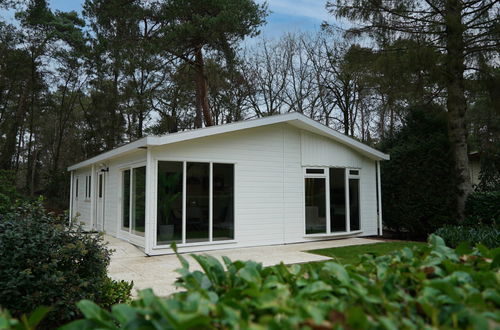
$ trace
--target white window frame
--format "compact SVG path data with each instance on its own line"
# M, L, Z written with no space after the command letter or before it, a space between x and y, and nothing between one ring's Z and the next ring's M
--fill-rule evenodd
M359 198L361 203L361 168L347 167L338 167L332 166L326 167L308 166L303 168L304 185L306 178L325 178L325 190L326 220L326 233L306 234L306 223L305 225L306 218L305 207L304 210L304 237L309 238L314 237L337 236L350 235L357 234L362 232L361 211L361 206L359 211L360 215L360 229L358 230L351 231L350 226L350 212L349 189L349 179L354 178L359 180ZM338 232L331 232L330 187L330 168L344 169L345 191L345 206L346 208L345 213L346 231ZM307 173L307 169L324 169L324 173ZM350 174L350 170L357 170L359 174ZM305 194L305 188L303 193ZM305 201L305 195L303 200Z
M175 244L179 247L185 247L209 245L216 245L221 244L236 243L236 185L237 161L217 160L218 161L198 159L166 159L162 158L155 161L156 171L158 175L158 162L179 162L183 164L183 175L182 180L183 184L182 193L182 242ZM204 163L209 164L209 241L186 243L186 215L187 191L186 187L187 179L187 163ZM213 164L226 164L233 165L233 239L213 241ZM153 249L161 249L170 248L171 243L165 244L158 244L157 229L157 220L155 216L154 230ZM155 206L154 213L157 209L156 203L158 191L158 181L156 178L155 183Z
M119 194L120 206L118 226L118 230L122 237L128 237L129 240L139 241L144 240L146 235L147 235L147 231L144 232L144 236L134 234L132 231L132 208L133 202L132 204L133 174L133 169L141 167L146 167L146 173L148 169L145 162L141 162L139 163L135 163L120 167L119 169L120 177L120 190ZM123 195L124 183L123 179L124 177L124 173L126 170L130 170L130 176L129 199L129 227L126 231L123 226ZM147 188L147 181L146 183L146 190ZM143 242L138 244L144 244Z

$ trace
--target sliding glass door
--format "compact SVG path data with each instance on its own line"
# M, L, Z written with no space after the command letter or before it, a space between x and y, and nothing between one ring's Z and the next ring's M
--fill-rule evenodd
M157 199L157 237L156 245L167 245L173 242L183 244L230 240L234 239L234 164L193 162L158 161Z
M146 172L146 166L142 166L122 171L122 218L121 229L137 236L144 236L145 230L145 216Z
M360 230L360 181L359 170L348 169L344 168L305 168L305 231L306 235L317 234L323 234L346 233Z

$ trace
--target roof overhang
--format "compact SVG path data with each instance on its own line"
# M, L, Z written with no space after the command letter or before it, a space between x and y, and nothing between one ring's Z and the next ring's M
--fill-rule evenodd
M390 160L389 155L381 152L354 139L336 131L305 116L296 112L272 116L256 119L237 122L223 125L207 127L194 130L175 133L159 136L154 136L146 137L101 154L81 162L68 167L69 172L75 170L108 160L149 146L160 146L200 138L221 134L268 125L283 123L287 123L301 129L324 136L349 147L357 151L363 155L373 160Z

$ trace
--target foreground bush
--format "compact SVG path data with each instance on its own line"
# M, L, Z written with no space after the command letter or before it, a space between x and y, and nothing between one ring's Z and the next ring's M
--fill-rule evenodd
M472 225L481 224L500 224L500 191L494 191L490 192L474 192L469 195L466 202L466 207L465 212L467 219L467 223Z
M500 227L496 225L482 225L480 226L449 226L438 229L435 234L442 237L446 244L451 247L456 247L463 242L467 242L471 245L482 244L489 248L495 248L500 247Z
M432 235L427 246L412 249L406 248L398 252L375 258L366 255L360 264L345 266L332 262L288 266L282 265L266 268L259 263L224 260L226 271L220 262L209 256L194 256L204 271L191 271L185 259L179 255L182 265L178 284L187 290L165 298L158 298L149 290L142 291L139 299L129 305L121 304L113 306L111 313L87 300L78 303L86 319L72 322L63 329L119 328L136 329L178 329L199 328L208 329L251 328L258 329L339 328L388 329L469 328L486 329L500 323L500 286L498 274L500 263L500 251L480 247L473 250L465 246L455 250L446 247L442 239Z
M30 312L42 305L51 307L51 311L44 321L43 326L50 327L67 322L81 315L74 304L83 299L91 299L105 307L124 301L130 296L130 285L112 281L106 276L110 252L105 247L101 236L86 234L78 227L66 227L64 219L47 214L39 201L32 204L24 204L4 214L0 222L0 306L7 309L16 317Z

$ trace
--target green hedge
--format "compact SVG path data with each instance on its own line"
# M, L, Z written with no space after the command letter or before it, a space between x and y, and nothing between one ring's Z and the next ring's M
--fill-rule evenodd
M466 202L466 207L465 211L468 224L500 224L500 191L494 191L492 192L474 192L469 195Z
M500 247L500 227L496 225L482 225L480 226L447 226L439 229L434 233L443 238L447 245L452 247L456 247L462 243L467 242L472 246L480 243L490 248L495 248Z
M381 142L380 148L391 155L390 161L381 163L381 176L384 228L407 238L425 238L431 233L445 224L456 224L457 177L455 169L452 149L449 141L447 129L446 113L437 107L431 107L427 109L411 109L402 127L392 136L385 137Z
M187 290L165 298L156 297L151 290L142 291L139 299L129 304L114 305L110 313L87 299L77 304L86 318L67 324L62 330L103 328L107 329L125 328L130 329L284 329L314 328L319 329L335 328L392 329L467 328L485 329L500 322L500 279L497 275L500 267L500 250L489 250L482 246L472 249L464 245L455 250L448 248L440 237L432 235L429 239L429 245L412 249L406 248L391 254L378 257L364 256L361 263L345 266L332 262L288 266L282 265L265 268L260 263L224 260L225 267L212 256L193 256L204 271L191 271L185 259L179 255L182 265L178 284Z
M84 233L78 226L69 227L65 225L66 219L47 213L40 200L33 203L25 203L3 214L0 223L0 306L9 310L13 315L18 317L42 305L51 307L51 311L41 324L46 327L54 327L80 317L79 311L74 304L83 299L91 299L108 308L114 304L126 301L130 297L131 283L117 282L108 278L107 273L110 253L100 235Z

